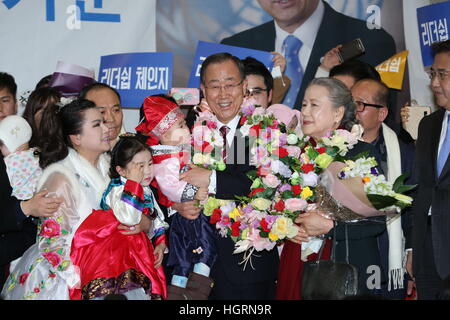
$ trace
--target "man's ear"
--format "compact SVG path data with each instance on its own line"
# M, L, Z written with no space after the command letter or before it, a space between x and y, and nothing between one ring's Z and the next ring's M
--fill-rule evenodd
M243 80L243 95L245 96L247 92L248 84L248 82L246 78Z
M204 98L206 96L205 93L205 87L203 83L201 83L200 86L200 90Z
M273 89L271 89L268 93L268 104L269 106L272 105L273 91Z
M389 111L387 107L382 107L384 108L380 108L379 111L378 115L378 119L380 122L384 122L384 121L387 117L389 113Z

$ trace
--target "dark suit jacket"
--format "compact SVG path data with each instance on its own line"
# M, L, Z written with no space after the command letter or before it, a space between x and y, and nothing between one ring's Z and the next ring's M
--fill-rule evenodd
M442 279L450 275L450 252L449 248L450 240L450 162L448 159L439 178L437 175L436 162L437 162L439 142L445 110L443 108L422 119L419 125L418 136L416 147L416 172L418 179L418 188L416 197L413 208L413 251L414 275L420 274L425 263L424 258L424 249L425 237L427 230L427 223L429 208L432 207L431 224L433 251L436 268L438 273Z
M218 256L211 273L211 277L216 281L221 281L225 284L232 285L249 285L269 281L274 283L277 277L279 258L276 248L269 252L267 251L258 252L252 259L254 271L249 264L244 272L243 266L238 264L243 260L243 254L233 254L234 246L234 242L228 238L223 238L219 235L217 241L217 246ZM238 125L233 143L230 149L233 150L228 154L227 163L227 167L223 172L217 171L217 190L216 197L222 199L236 200L235 196L245 196L249 194L252 181L245 175L248 171L256 168L249 166L249 151L245 144L244 138L241 134ZM234 299L231 295L230 297L220 297L227 299ZM232 161L231 165L228 160Z
M315 41L308 64L305 70L303 81L295 104L295 109L301 109L302 100L307 86L314 77L317 70L320 65L320 58L324 56L328 51L340 44L344 44L360 37L366 49L366 53L359 58L361 60L375 66L391 57L396 53L395 43L391 35L382 29L378 30L369 30L365 22L342 14L336 11L327 3L323 1L325 8L324 16ZM274 51L276 34L274 21L272 21L242 32L222 40L223 44L265 51Z

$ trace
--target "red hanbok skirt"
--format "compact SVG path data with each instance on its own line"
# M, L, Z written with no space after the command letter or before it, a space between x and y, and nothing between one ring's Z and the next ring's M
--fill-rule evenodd
M166 279L162 266L156 269L154 265L155 260L153 245L144 232L133 235L123 235L117 227L121 224L116 218L112 210L95 210L83 222L77 230L72 241L71 258L74 268L79 268L81 284L81 288L70 290L70 298L75 300L84 299L89 299L115 293L122 293L142 287L150 295L155 295L167 298Z

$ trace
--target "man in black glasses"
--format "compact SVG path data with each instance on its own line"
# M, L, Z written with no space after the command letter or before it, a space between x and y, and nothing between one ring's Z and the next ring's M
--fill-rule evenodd
M401 141L395 132L384 123L388 115L389 88L379 80L363 79L356 83L351 89L357 108L357 119L364 128L363 141L373 144L380 155L382 169L389 181L393 183L398 176L407 173L411 174L413 170L415 149L413 144L407 144ZM391 299L405 299L407 279L411 271L406 275L402 260L406 254L411 265L411 254L405 250L411 248L410 239L411 225L410 210L405 209L402 213L387 217L387 229L378 239L382 263L381 267L382 271L381 294L385 297ZM410 184L414 179L410 177L405 181ZM406 249L404 243L406 237Z
M273 87L274 81L272 76L268 69L265 66L265 65L256 59L251 57L247 57L246 59L242 60L244 67L244 71L247 82L247 90L246 95L252 97L255 101L255 103L264 108L266 108L271 105L273 91Z

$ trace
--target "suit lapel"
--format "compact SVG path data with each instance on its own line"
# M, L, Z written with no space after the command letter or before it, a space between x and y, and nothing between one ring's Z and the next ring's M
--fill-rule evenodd
M431 123L431 128L429 128L429 137L430 153L432 165L433 171L432 169L432 173L436 180L438 180L437 175L437 163L438 151L442 126L443 117L445 113L445 110L441 109L436 113L436 118Z

